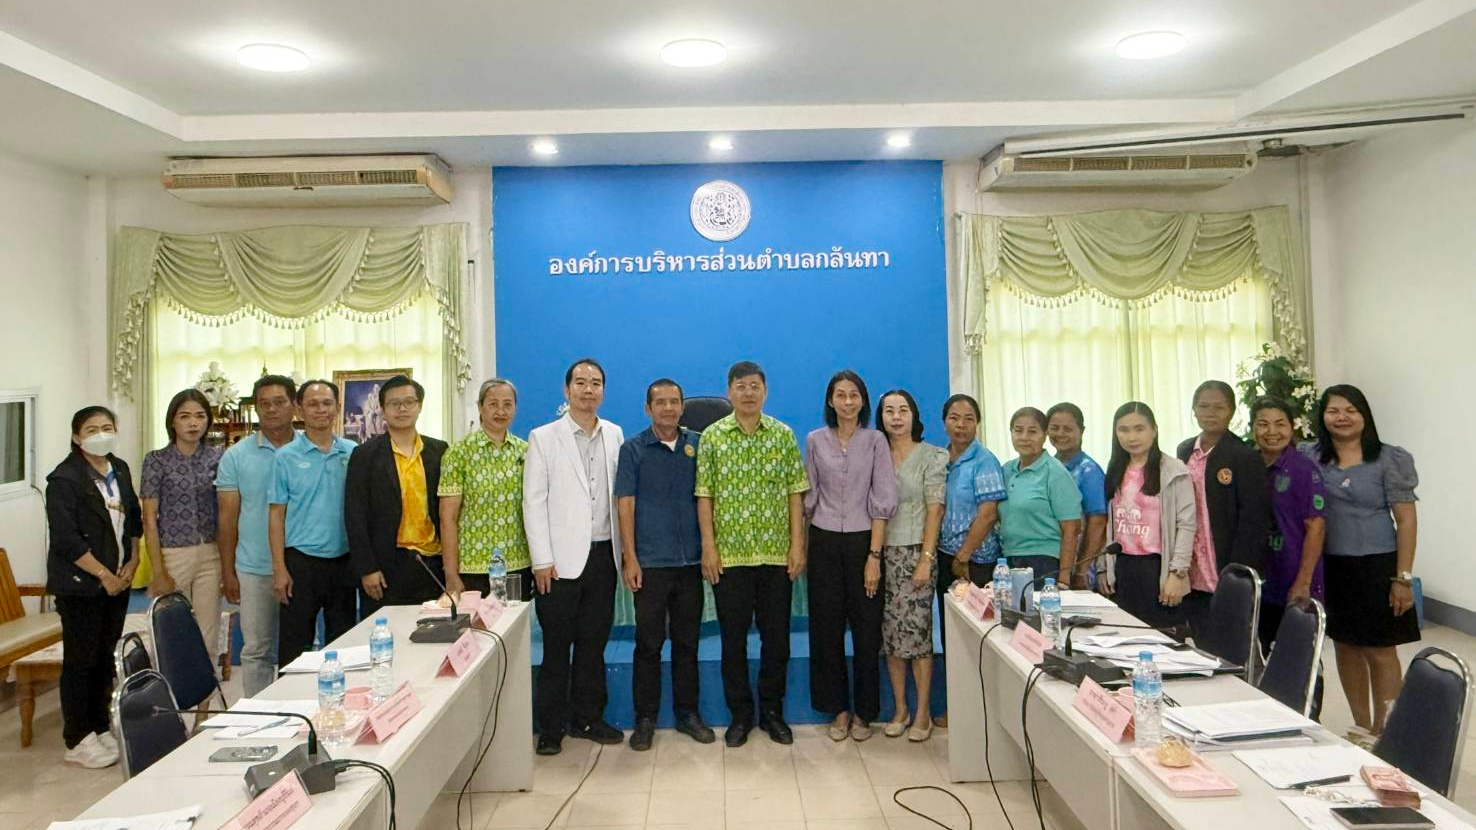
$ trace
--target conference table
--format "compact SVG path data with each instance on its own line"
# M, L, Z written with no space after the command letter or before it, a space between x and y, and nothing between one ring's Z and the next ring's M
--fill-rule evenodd
M479 650L460 676L437 677L449 645L411 643L409 637L422 613L419 607L384 607L377 616L386 616L395 636L395 685L408 681L423 708L386 741L323 749L334 758L365 760L389 769L396 785L397 826L414 830L441 792L492 792L525 791L532 788L533 750L529 603L510 605L489 629L502 639L474 633ZM214 729L205 729L78 815L83 819L132 816L200 805L202 810L193 830L216 830L249 804L243 777L248 763L210 763L209 756L222 747L276 745L277 757L305 741L305 736L275 740L250 736L237 740L217 740ZM353 768L338 775L336 790L311 796L312 809L297 822L302 827L382 830L388 824L388 793L381 778L369 769ZM316 674L286 674L256 697L257 701L316 699ZM339 649L367 644L375 621L368 617L330 645ZM348 687L369 685L368 670L348 672ZM486 757L468 782L468 776L484 748Z
M1276 790L1228 751L1201 752L1208 765L1236 781L1238 796L1188 798L1172 796L1131 753L1132 742L1114 743L1073 705L1078 687L1046 675L1033 686L1022 719L1022 699L1034 665L1009 644L1014 631L973 615L966 605L949 595L944 602L949 722L949 780L957 782L1030 780L1037 771L1088 830L1196 830L1253 827L1257 830L1305 830L1305 825L1279 799L1297 792ZM1237 676L1220 674L1212 677L1165 677L1165 694L1184 706L1263 699L1267 696ZM1089 592L1066 591L1062 601L1066 614L1090 614L1102 619L1101 630L1140 622L1114 604ZM1362 757L1360 763L1379 766L1388 764L1323 729L1312 736L1317 745L1341 745ZM1425 800L1476 828L1476 817L1421 786ZM1026 724L1034 757L1034 773L1025 754Z

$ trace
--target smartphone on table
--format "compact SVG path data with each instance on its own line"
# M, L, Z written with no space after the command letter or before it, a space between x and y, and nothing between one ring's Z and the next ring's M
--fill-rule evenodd
M1359 830L1428 830L1435 827L1434 823L1414 809L1406 807L1340 807L1331 809L1331 814L1345 826Z

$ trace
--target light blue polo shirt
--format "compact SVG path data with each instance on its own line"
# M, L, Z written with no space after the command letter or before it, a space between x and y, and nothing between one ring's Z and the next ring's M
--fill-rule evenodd
M1062 533L1060 523L1069 520L1080 520L1082 516L1082 499L1073 477L1058 460L1048 454L1042 454L1028 468L1020 469L1020 458L1012 459L1003 467L1008 499L999 504L1001 537L1004 555L1012 559L1018 556L1038 556L1059 557Z
M986 502L1004 502L1009 496L1005 486L1003 471L995 455L976 440L955 460L947 466L945 512L938 541L938 551L951 556L959 552L980 506ZM999 528L997 523L972 555L969 561L979 564L991 564L999 557L1001 548Z
M348 547L344 517L345 484L348 459L356 444L336 435L332 448L326 453L311 442L305 433L300 433L294 440L276 452L273 478L268 499L269 504L286 504L285 546L319 558L336 558L346 554Z
M272 576L272 564L268 536L268 497L274 472L274 464L277 448L258 431L227 449L219 462L215 484L218 491L238 492L240 497L236 567L241 572L264 576Z

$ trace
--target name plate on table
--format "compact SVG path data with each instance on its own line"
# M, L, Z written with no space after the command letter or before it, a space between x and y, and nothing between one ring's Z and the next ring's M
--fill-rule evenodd
M481 600L476 609L474 622L485 630L490 630L504 612L504 605L494 596L489 594L486 598Z
M369 711L355 743L382 743L395 733L416 714L422 709L421 704L408 681L402 683L395 692L381 703Z
M311 801L299 772L293 771L255 798L241 811L222 825L221 830L286 830L311 809Z
M1010 641L1011 648L1024 657L1033 665L1038 665L1042 662L1044 653L1054 646L1052 641L1044 635L1027 624L1021 624L1016 627Z
M1114 743L1123 742L1134 713L1122 703L1121 699L1110 693L1090 678L1084 678L1073 701L1073 707L1080 712Z
M467 669L480 652L480 645L476 640L474 632L468 630L457 640L451 645L439 666L435 677L462 676Z
M966 589L963 599L963 604L966 611L978 620L985 620L991 613L993 606L993 597L992 586L986 586L982 588L970 584Z

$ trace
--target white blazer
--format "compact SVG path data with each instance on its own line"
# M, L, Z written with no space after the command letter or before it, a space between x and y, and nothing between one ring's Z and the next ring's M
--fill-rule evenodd
M534 429L529 436L525 462L523 490L523 517L533 568L539 569L554 565L558 578L578 578L584 570L591 546L592 502L583 460L576 445L573 420L566 414L558 420ZM617 575L623 561L614 488L620 447L624 441L622 429L610 421L599 419L607 470L606 480L611 514L611 538Z

